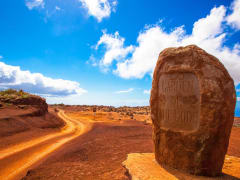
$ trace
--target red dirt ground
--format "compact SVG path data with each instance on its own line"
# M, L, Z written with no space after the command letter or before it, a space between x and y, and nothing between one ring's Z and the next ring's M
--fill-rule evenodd
M60 128L64 126L64 124L62 120L55 115L53 110L50 110L50 112L46 112L42 114L38 114L35 112L39 112L39 108L37 108L30 106L26 106L22 109L16 106L12 105L11 106L2 108L0 110L0 136L1 140L4 137L10 136L23 132L40 129L56 128Z
M230 138L229 145L227 153L228 155L233 156L240 157L240 130L239 126L237 129L237 127L233 127L232 130Z
M153 146L151 136L152 130L150 125L145 125L140 122L127 122L123 124L116 123L114 124L105 124L103 123L95 124L92 130L86 134L74 140L67 144L41 165L28 173L24 180L47 179L51 179L66 180L70 179L93 180L126 180L129 178L125 174L125 170L122 166L121 163L125 160L128 153L139 152L145 153L146 152L153 152Z
M122 122L102 123L102 122L94 124L93 129L86 134L68 143L56 152L40 166L28 172L27 176L23 180L67 180L75 179L84 180L126 180L130 179L125 175L126 171L122 166L122 162L126 159L128 153L146 153L153 152L152 133L152 129L151 125L145 125L144 122L130 121L120 121ZM228 155L240 157L240 128L233 127L228 151Z
M40 109L30 106L26 106L22 109L14 105L11 106L0 108L0 150L8 148L8 147L28 141L32 139L47 135L53 133L59 132L62 127L66 124L57 116L53 109L49 108L49 112L42 114L35 114Z

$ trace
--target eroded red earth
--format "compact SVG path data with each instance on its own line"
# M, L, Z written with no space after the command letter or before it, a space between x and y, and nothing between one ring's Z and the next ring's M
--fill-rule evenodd
M90 180L127 180L130 178L126 174L126 170L122 167L122 163L126 158L128 153L146 153L153 152L152 131L152 127L150 123L149 111L146 107L142 108L124 108L119 111L115 109L98 112L94 115L91 109L82 111L77 108L68 107L62 109L66 110L66 115L78 121L93 123L92 129L86 133L68 142L50 154L49 157L38 166L31 169L23 179L26 180L67 180L71 179ZM63 122L49 115L45 116L34 116L30 115L36 110L29 107L24 107L25 109L15 107L1 112L2 125L7 127L6 132L1 138L0 150L17 143L25 142L38 137L59 132L58 128L63 126ZM228 151L228 155L240 157L240 128L233 127ZM19 122L13 126L20 125L11 129L11 125L9 125L9 121ZM53 106L50 110L53 114L55 110ZM7 133L11 133L11 136L7 136ZM7 116L11 113L11 117ZM58 127L57 129L51 127ZM20 129L26 127L26 129Z
M127 180L130 178L125 174L126 170L122 167L122 163L126 158L128 153L146 153L153 152L152 132L152 128L150 124L146 125L144 122L140 122L127 120L128 121L110 122L101 122L94 124L92 130L68 143L60 149L40 166L28 172L28 173L24 180L33 180L37 179L42 180L56 180L54 179L63 180L69 179L90 180ZM240 128L233 127L228 151L228 155L240 157ZM74 116L76 119L76 114L67 114Z

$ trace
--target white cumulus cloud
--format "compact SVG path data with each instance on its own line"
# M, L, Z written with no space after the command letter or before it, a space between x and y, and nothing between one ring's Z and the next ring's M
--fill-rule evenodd
M216 56L225 66L235 81L236 84L240 82L240 44L235 44L233 48L228 47L222 44L226 41L227 30L225 33L224 31L226 27L226 9L223 5L218 7L214 7L209 14L205 17L200 19L193 24L192 34L187 34L183 26L177 27L173 30L169 32L164 31L164 27L160 24L148 26L142 31L139 34L137 40L137 45L133 47L133 51L129 51L130 55L122 53L122 55L118 54L117 65L115 69L114 68L114 73L123 78L141 78L148 74L151 76L153 72L159 53L164 49L170 47L187 46L185 45L195 44L202 48L211 54ZM100 39L104 36L115 38L111 41L117 40L123 38L118 34L117 38L111 34L104 34ZM106 50L103 59L109 52L112 48L109 46ZM127 47L121 46L123 52L133 46L125 46ZM113 58L109 58L112 60L108 63L112 62Z
M235 0L231 5L232 14L229 15L226 19L227 19L227 23L231 25L233 28L240 29L240 0Z
M93 16L100 22L101 22L103 18L109 17L111 13L111 11L115 11L116 6L117 4L117 0L78 0L82 3L83 7L87 9L89 15Z
M143 93L146 94L150 94L150 91L152 90L144 90Z
M61 9L59 6L55 6L56 11L60 11Z
M39 7L44 8L45 5L44 0L26 0L26 6L29 8L27 9L33 10L31 9L35 8Z
M134 89L132 88L130 88L126 90L116 91L115 94L119 94L132 92Z
M106 34L106 32L103 32L103 34L97 44L96 48L97 50L99 46L102 45L106 48L106 52L103 58L101 59L100 64L101 65L107 66L111 64L113 60L119 60L125 57L131 52L134 50L133 46L124 47L124 43L125 39L121 37L120 37L118 32L115 32L115 34Z
M25 4L29 10L37 9L41 13L42 13L47 17L45 18L49 18L59 11L65 11L65 6L66 10L75 11L75 9L82 11L88 15L88 16L92 16L97 19L98 23L99 22L103 21L101 20L110 16L112 12L116 12L116 9L118 2L117 0L66 0L62 1L50 0L25 0ZM65 3L72 4L74 5L69 10ZM78 7L80 6L81 8Z
M0 89L12 88L21 89L31 93L44 95L47 96L59 96L78 95L88 92L80 87L80 85L78 82L60 79L55 79L47 77L39 73L32 73L29 71L24 71L19 68L21 67L8 65L2 62L0 62Z

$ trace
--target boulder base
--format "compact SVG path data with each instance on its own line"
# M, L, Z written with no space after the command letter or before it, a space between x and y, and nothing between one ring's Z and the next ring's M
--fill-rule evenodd
M226 156L225 163L224 162L223 172L226 173L218 177L212 178L200 176L195 176L178 171L174 169L167 168L163 168L165 167L159 165L156 161L153 153L131 153L133 154L128 154L127 160L123 162L123 166L125 167L128 174L132 180L190 180L188 179L195 180L239 180L240 176L240 172L238 171L240 168L240 158L230 156Z

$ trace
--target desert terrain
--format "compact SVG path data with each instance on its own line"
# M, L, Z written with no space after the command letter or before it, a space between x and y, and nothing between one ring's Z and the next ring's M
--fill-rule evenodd
M0 176L0 180L240 180L240 0L165 1L129 0L0 0Z
M0 113L1 132L0 137L0 179L27 180L44 179L61 180L70 179L93 180L127 180L131 178L127 171L122 165L129 153L149 153L153 152L152 132L152 126L150 116L150 110L148 106L142 107L121 107L117 108L109 106L72 106L60 104L61 105L50 105L46 109L46 105L42 99L30 96L32 98L26 98L24 103L10 102L2 99ZM227 156L228 160L225 162L223 172L232 177L239 180L240 174L239 169L234 169L235 164L239 166L239 159L231 159L231 157L236 157L240 158L240 123L239 118L236 118L232 131Z
M79 121L92 122L92 129L84 135L80 136L58 149L54 154L38 167L30 170L24 178L24 180L43 179L80 179L93 180L91 179L107 180L111 179L118 180L127 180L131 178L124 167L123 168L122 163L126 158L128 153L146 153L153 152L152 131L152 127L149 115L149 107L123 107L119 108L100 106L52 106L52 108L58 108L64 110L66 115L71 118ZM228 151L229 159L231 156L240 157L240 139L238 138L240 134L240 128L233 127ZM232 160L233 161L226 161L223 172L238 179L240 176L238 169L227 168L234 163L239 164L240 162ZM92 108L97 108L97 113L92 112Z
M19 91L9 90L5 92L1 92L1 98L0 121L1 125L0 152L0 179L18 179L22 178L30 167L32 168L40 163L50 155L55 150L66 143L89 130L91 126L66 117L63 111L59 111L49 108L44 99Z

